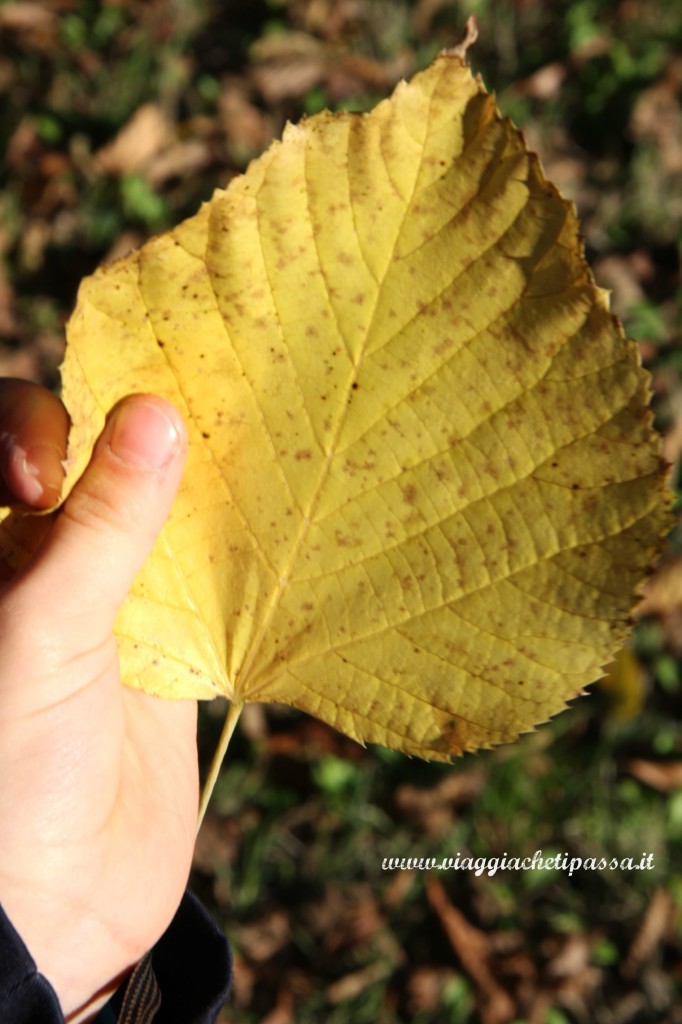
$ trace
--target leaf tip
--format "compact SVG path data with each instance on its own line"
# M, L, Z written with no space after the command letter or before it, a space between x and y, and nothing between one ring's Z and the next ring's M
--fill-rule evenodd
M454 56L459 58L463 64L467 62L467 51L474 45L478 38L479 32L477 19L475 14L471 14L467 19L464 36L460 42L454 47L443 50L442 54L446 56Z

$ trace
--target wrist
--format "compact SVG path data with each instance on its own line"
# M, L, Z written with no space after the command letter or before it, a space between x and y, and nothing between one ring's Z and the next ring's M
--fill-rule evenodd
M125 980L135 962L135 957L115 956L116 964L112 967L110 937L104 935L96 920L88 920L87 915L63 914L63 907L51 912L50 901L41 901L38 894L27 900L19 899L9 887L0 886L2 907L19 944L23 945L26 970L30 972L31 961L37 974L48 982L61 1008L66 1024L83 1024L94 1019L102 1008ZM74 950L80 954L74 957Z
M72 1012L64 1015L66 1024L85 1024L94 1020L106 1004L112 997L123 982L128 972L125 972L121 977L95 994L82 1006Z

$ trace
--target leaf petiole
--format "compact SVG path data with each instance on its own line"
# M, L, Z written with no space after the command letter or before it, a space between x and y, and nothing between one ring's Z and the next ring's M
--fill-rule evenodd
M232 736L244 706L244 702L231 701L229 706L218 745L214 754L202 791L198 816L197 827L198 832L202 822Z

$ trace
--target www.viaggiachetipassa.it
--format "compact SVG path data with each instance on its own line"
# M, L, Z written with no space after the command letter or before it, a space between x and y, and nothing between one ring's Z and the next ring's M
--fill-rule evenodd
M631 856L623 857L578 857L565 852L545 856L539 849L531 856L520 857L510 856L505 852L501 857L474 857L469 855L463 856L458 852L454 857L433 858L429 857L385 857L382 862L382 869L390 871L401 870L427 871L432 870L472 871L478 876L485 874L492 876L498 871L557 870L567 871L570 877L577 870L595 871L614 870L629 871L654 869L654 853L644 851L639 859Z

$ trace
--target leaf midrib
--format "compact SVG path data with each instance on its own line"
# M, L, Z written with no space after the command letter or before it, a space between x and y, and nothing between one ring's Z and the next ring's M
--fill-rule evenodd
M347 417L350 404L347 399L352 392L365 352L381 297L384 280L378 281L373 309L350 375L345 399L341 404L341 414L338 419L316 481L311 493L306 512L301 517L299 527L285 565L279 577L249 650L240 669L238 680L234 680L235 694L243 688L249 676L250 669L256 660L264 638L290 579L290 575L306 538L314 513L315 508L328 476L331 463L337 454L337 444ZM417 189L431 115L431 103L429 103L429 113L422 143L422 153L415 169L413 185L409 198L405 202L402 217L394 236L390 257L386 264L390 267L403 226ZM310 193L307 174L307 146L303 149L306 178L306 197L311 225L313 220L310 208ZM323 262L318 249L318 258L322 279L327 286L326 278L322 270ZM350 130L347 139L347 146L353 136ZM313 229L313 239L318 243Z

